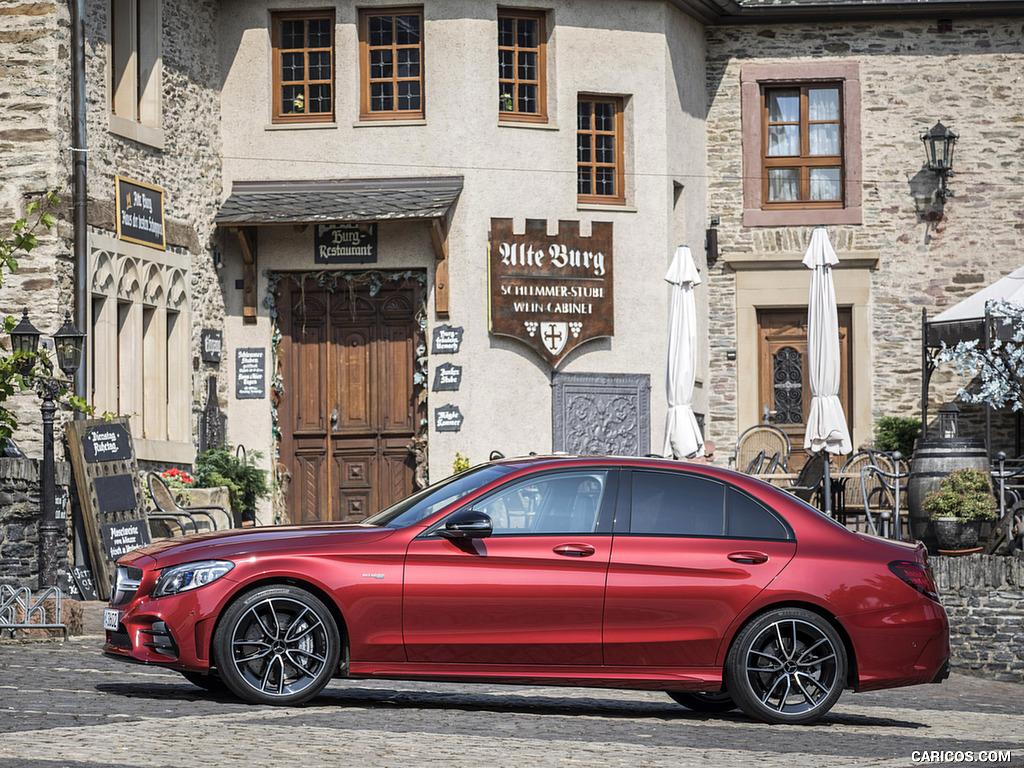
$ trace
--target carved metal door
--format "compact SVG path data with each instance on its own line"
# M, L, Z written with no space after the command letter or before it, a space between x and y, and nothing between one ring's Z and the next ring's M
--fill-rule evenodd
M413 492L415 463L409 448L421 418L419 396L422 387L414 382L416 348L421 341L416 315L420 304L419 287L414 283L398 286L386 285L373 295L369 287L343 284L333 291L309 279L301 288L291 281L282 282L280 316L283 392L279 408L281 435L281 461L292 475L286 498L292 522L347 521L359 519Z
M799 467L802 463L805 428L811 400L807 348L807 310L758 310L759 338L759 392L758 415L768 413L769 421L787 433L793 447L791 469ZM851 317L851 308L838 308L840 347L840 386L839 397L852 433L851 402L851 369L848 352Z

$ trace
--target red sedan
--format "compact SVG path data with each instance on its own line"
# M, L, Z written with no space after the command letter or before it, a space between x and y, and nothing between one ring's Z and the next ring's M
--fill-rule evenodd
M295 705L313 698L333 677L482 681L663 690L693 710L726 711L737 706L753 718L772 723L807 723L830 711L845 687L860 691L940 681L948 674L948 625L923 548L851 532L799 500L753 478L712 467L649 459L549 457L495 461L452 476L357 524L273 527L213 533L163 540L122 557L105 619L107 656L169 667L204 688L221 687L253 703Z

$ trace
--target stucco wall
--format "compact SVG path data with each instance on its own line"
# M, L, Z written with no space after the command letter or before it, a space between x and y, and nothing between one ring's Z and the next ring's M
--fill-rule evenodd
M956 20L950 32L938 32L934 21L723 27L708 28L708 215L723 217L720 232L721 262L713 268L710 317L712 438L727 445L748 425L756 406L742 401L742 382L756 375L753 359L725 360L725 350L737 349L736 271L729 261L803 255L812 226L742 227L742 135L740 105L740 70L748 64L857 61L862 97L863 223L827 227L840 260L878 260L868 270L871 296L855 318L853 332L867 353L855 359L855 397L863 409L853 443L870 441L873 422L883 416L920 415L920 332L922 307L932 316L1018 267L1024 239L1024 207L1019 191L1024 171L1024 121L1019 98L1024 60L1020 19ZM934 198L935 176L925 170L920 134L939 120L960 134L951 186L955 194L943 206ZM942 368L931 381L931 409L955 395L956 381Z

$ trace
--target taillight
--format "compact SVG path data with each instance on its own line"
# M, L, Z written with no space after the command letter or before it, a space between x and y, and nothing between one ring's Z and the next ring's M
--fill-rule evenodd
M888 564L891 572L914 589L934 601L939 602L939 597L930 568L917 562L907 561L895 561Z

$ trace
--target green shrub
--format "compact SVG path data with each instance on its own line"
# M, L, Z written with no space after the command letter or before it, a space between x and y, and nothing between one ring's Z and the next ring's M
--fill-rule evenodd
M237 518L243 511L253 509L257 500L271 496L267 480L267 472L254 464L263 457L259 451L249 451L244 460L236 455L236 451L230 445L206 451L197 455L194 474L196 482L195 487L210 487L227 486L229 493L232 512Z
M996 502L988 472L978 469L966 468L955 471L940 481L940 490L927 494L922 505L924 512L933 519L943 517L952 517L962 520L990 520L996 517Z
M879 419L875 424L875 433L874 448L879 451L888 452L899 451L904 457L909 458L913 452L915 440L921 435L921 420L913 417L896 417L890 416Z

